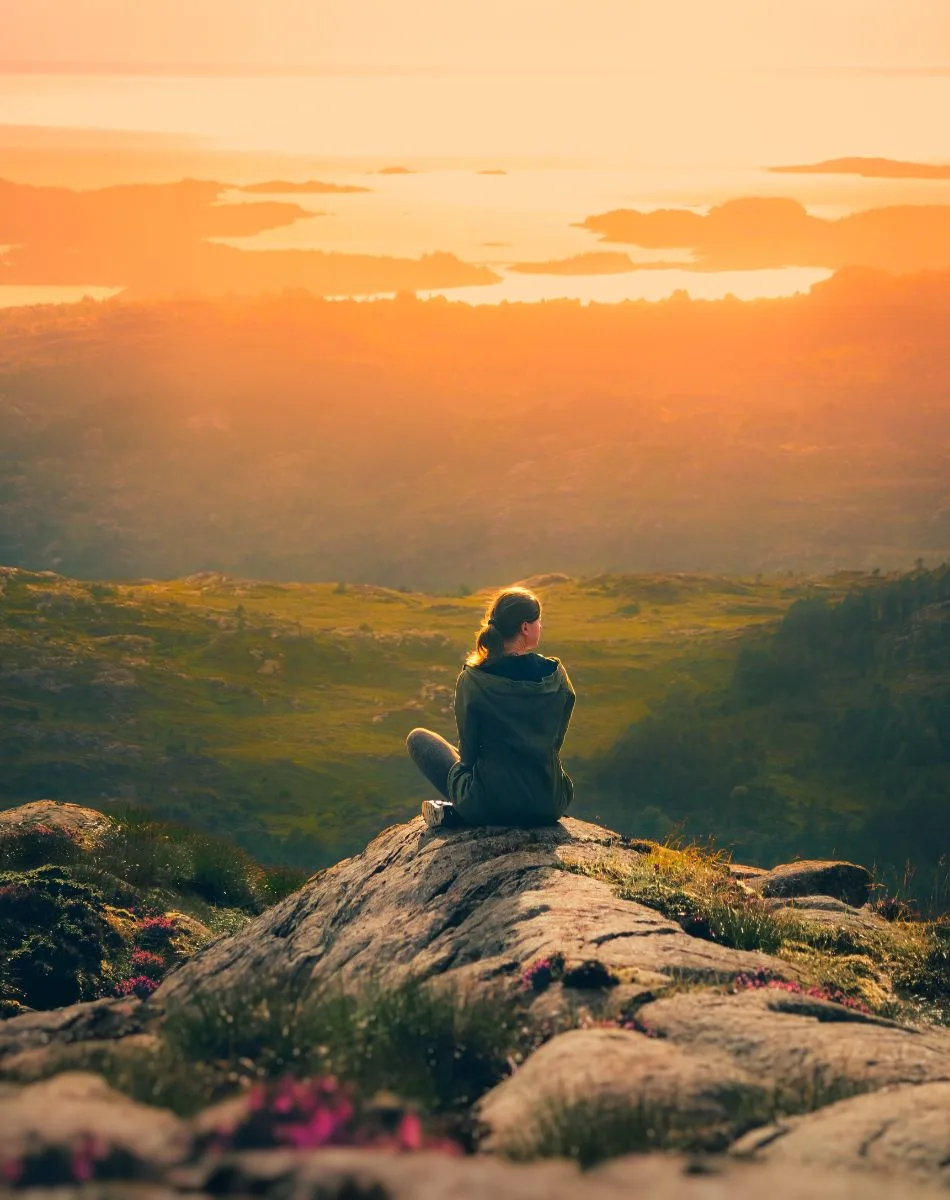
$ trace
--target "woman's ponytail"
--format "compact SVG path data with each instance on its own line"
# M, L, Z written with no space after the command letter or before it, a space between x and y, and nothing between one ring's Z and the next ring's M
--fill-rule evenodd
M478 667L503 657L505 642L517 635L523 622L533 623L540 616L541 606L537 596L526 588L514 587L498 592L490 602L475 639L475 647L465 660L467 666Z

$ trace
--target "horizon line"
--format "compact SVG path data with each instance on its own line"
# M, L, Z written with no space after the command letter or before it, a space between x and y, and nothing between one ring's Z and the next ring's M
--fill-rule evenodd
M693 71L699 74L732 72L798 74L848 74L860 76L927 77L950 77L950 65L912 66L837 64L811 64L781 65L765 63L735 64L693 64L672 62L663 64L502 65L496 64L385 64L331 63L319 64L170 62L123 60L0 60L0 75L145 75L159 77L259 78L392 76L406 77L458 75L473 76L590 76L661 75Z

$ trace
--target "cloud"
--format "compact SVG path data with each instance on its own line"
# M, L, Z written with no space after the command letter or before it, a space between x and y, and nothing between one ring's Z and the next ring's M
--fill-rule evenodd
M704 214L670 208L651 212L618 210L586 218L580 225L609 243L633 245L651 249L690 249L694 262L679 265L698 271L779 268L789 266L837 268L849 265L866 266L897 272L910 272L950 266L950 206L906 206L872 209L833 220L813 216L796 200L777 198L746 198L727 201Z

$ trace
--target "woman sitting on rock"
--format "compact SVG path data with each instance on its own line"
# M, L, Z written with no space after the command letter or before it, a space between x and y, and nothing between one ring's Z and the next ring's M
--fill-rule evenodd
M408 754L445 800L424 800L421 813L430 827L488 825L527 826L556 824L573 799L573 782L561 766L559 754L575 703L575 694L565 668L557 658L547 658L535 652L541 636L541 606L538 597L522 586L501 590L492 600L456 684L455 713L459 737L458 750L436 733L417 727L407 737Z

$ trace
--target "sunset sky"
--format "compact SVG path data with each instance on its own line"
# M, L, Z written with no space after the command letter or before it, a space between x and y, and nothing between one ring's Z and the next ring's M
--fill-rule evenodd
M257 287L305 283L338 294L378 294L358 264L341 284L325 279L318 259L291 259L288 251L418 259L439 252L460 257L463 266L420 272L416 284L470 301L657 298L686 286L694 296L770 296L805 289L847 263L910 271L950 262L950 177L865 178L859 173L776 174L770 169L851 157L880 158L938 166L950 159L944 116L950 109L950 0L546 0L0 0L0 182L79 188L121 183L330 181L338 192L271 192L276 208L224 214L235 227L211 230L182 197L167 210L196 221L194 242L168 227L173 242L191 247L187 262L157 251L147 263L128 259L138 239L116 237L116 212L83 227L86 259L53 254L77 238L75 201L8 191L5 243L22 247L6 266L9 285L152 286L172 268L175 280L232 288L253 264ZM147 217L155 230L157 196L135 195L118 223L135 231ZM685 238L635 214L684 209L693 219ZM82 149L88 134L135 138L135 152ZM866 211L911 205L932 210L838 222ZM605 244L624 248L605 269L595 253ZM616 210L634 211L633 221L590 221ZM238 257L225 269L226 256L262 250L278 257ZM26 245L21 213L33 214Z
M142 0L140 0L4 0L0 10L0 58L5 64L86 63L233 66L524 67L821 66L950 68L950 5L944 0L670 0Z

